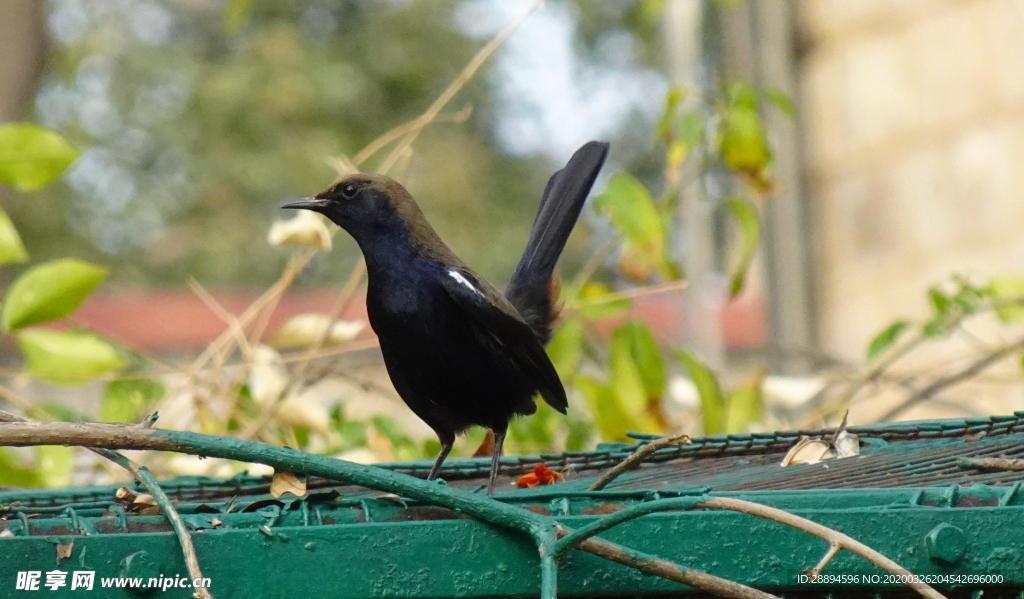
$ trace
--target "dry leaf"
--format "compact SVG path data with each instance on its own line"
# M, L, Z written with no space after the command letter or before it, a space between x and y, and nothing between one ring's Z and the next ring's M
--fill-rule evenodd
M322 218L310 211L300 210L293 219L285 220L279 220L273 223L268 232L267 241L272 245L288 244L309 247L322 251L330 251L332 247L331 235Z
M56 548L58 563L62 560L70 558L72 554L74 545L73 541L66 544L58 544Z
M275 421L294 427L304 428L318 432L326 432L330 426L330 416L327 410L315 397L314 393L306 393L290 397L283 401L274 415Z
M259 345L252 351L252 364L249 371L248 382L251 395L256 402L262 404L274 401L284 392L288 379L281 363L280 355L271 347L264 345Z
M127 510L134 514L143 515L155 515L160 513L160 508L153 496L149 494L139 494L128 507Z
M812 464L836 457L829 442L819 439L811 439L806 436L802 436L798 442L791 448L782 461L781 467L786 467L791 465L808 464Z
M848 409L844 414L842 421L830 441L837 458L844 458L859 455L859 440L858 436L847 431L847 424L849 413Z
M337 320L332 323L329 317L322 314L308 313L294 316L282 325L274 334L269 343L279 349L296 349L309 347L321 339L327 331L326 345L339 345L353 340L365 327L365 323L361 321L355 321Z
M116 500L120 503L125 503L129 504L133 502L137 496L135 492L131 490L126 487L122 486L115 492L115 496Z
M838 432L832 444L834 448L837 458L845 458L859 455L859 440L858 436L843 429Z
M279 498L286 493L290 493L298 497L303 497L306 493L306 482L304 477L300 477L295 474L290 472L282 471L274 474L270 488L270 495L275 498Z

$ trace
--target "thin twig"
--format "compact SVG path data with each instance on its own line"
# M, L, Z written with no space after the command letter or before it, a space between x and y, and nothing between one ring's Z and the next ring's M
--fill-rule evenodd
M0 398L24 410L26 414L39 413L39 408L30 402L20 397L5 386L0 385Z
M91 451L129 471L135 480L139 481L144 486L168 519L174 530L179 542L187 569L193 580L203 578L197 555L189 533L184 523L168 497L157 482L146 468L141 466L115 450L102 448L85 447ZM0 410L0 422L19 422L24 423L37 422ZM198 587L194 596L198 599L213 599L212 595L206 588Z
M354 170L377 152L390 143L411 132L421 126L418 119L398 126L379 136L365 147L354 157L350 163ZM466 121L472 113L473 108L471 104L467 104L464 108L457 112L449 114L440 114L435 117L434 122L438 123L442 122L461 123Z
M570 305L572 308L577 309L625 299L632 299L665 292L681 290L687 287L687 281L683 280L679 280L657 285L644 287L606 294L596 297L583 300Z
M850 401L863 387L876 381L896 362L911 352L927 340L925 335L918 333L908 341L889 352L865 372L846 384L845 389L840 397L828 403L822 408L813 410L815 420L820 419L846 407ZM813 408L823 400L828 391L828 386L817 393L806 402L809 408Z
M677 582L717 596L739 599L778 599L774 595L731 581L702 572L689 569L675 563L657 558L641 552L630 550L616 544L599 539L590 538L579 542L575 548L611 561L639 570L645 574L656 576ZM568 536L572 532L561 526L557 526L558 537Z
M684 434L671 437L656 439L644 445L624 460L608 471L587 490L592 491L601 490L623 473L639 467L648 457L660 449L668 447L677 447L684 444L691 444L690 438Z
M238 318L233 315L228 311L204 288L193 278L189 276L188 283L189 287L212 312L227 325L244 355L247 356L251 353L251 347L248 338L246 337Z
M908 586L923 596L932 599L945 599L942 595L894 561L864 544L838 531L788 512L757 503L732 498L716 497L697 504L698 508L734 511L770 520L801 530L857 555L876 566L904 580Z
M828 551L823 556L816 565L805 571L809 578L816 579L821 572L839 552L842 548L838 544L830 543Z
M977 374L1010 355L1024 348L1024 338L1014 343L1002 347L989 354L983 356L968 366L950 375L937 380L914 394L887 412L879 421L890 421L908 409L928 399L941 390L959 383Z
M863 387L880 379L885 372L896 362L931 338L923 332L917 332L910 339L890 350L867 371L846 384L845 390L840 397L832 401L826 401L826 396L832 387L826 387L817 393L805 403L807 408L813 409L813 421L820 420L846 407L852 399ZM992 300L970 312L963 311L948 315L946 321L942 323L943 331L949 332L958 329L966 320L1004 308L1024 306L1024 297ZM808 419L803 424L812 424L812 420Z
M354 297L366 273L365 260L360 260L354 268L342 290L328 318L328 325L317 339L306 351L296 367L291 372L280 394L264 409L259 418L242 432L240 437L246 439L254 438L275 415L277 411L286 399L296 393L305 384L305 375L311 362L329 338L330 334L331 324L339 318Z
M572 286L578 290L591 278L607 257L619 247L620 243L618 240L613 240L606 243L595 251L587 260L573 279Z
M450 85L424 113L410 124L410 130L381 164L378 171L382 173L387 173L404 152L406 148L412 145L426 126L433 122L443 108L452 98L474 75L482 65L520 26L534 11L544 4L545 0L537 0L519 17L510 23L502 30L479 51Z
M961 458L958 462L959 467L982 470L1017 471L1024 471L1024 459L1004 458Z

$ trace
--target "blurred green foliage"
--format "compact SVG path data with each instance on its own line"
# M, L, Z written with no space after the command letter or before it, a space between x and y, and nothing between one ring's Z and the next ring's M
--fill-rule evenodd
M12 201L10 209L32 254L43 261L69 254L110 265L114 284L182 285L190 275L206 286L266 286L279 274L285 255L260 241L283 200L320 191L337 177L330 159L353 153L381 133L418 115L457 74L480 46L457 26L457 0L386 2L292 0L224 3L158 3L155 17L131 4L116 8L86 5L89 27L54 44L38 103L40 116L87 153L68 178L72 189L48 189L50 210L38 210L30 201ZM513 268L549 167L538 159L516 159L502 152L493 139L495 103L485 74L468 83L450 111L473 106L470 122L431 127L417 144L408 179L429 219L458 254L474 257L472 266L488 278L505 281ZM623 31L632 37L640 62L655 61L657 17L644 2L602 3L579 2L580 53L600 57L595 48L605 34ZM338 265L351 263L358 255L353 242L340 237L330 258L319 257L299 282L317 284L338 281ZM630 161L650 139L627 132L636 139L616 144L618 155ZM571 242L564 263L579 264L589 241L584 231ZM53 4L55 20L64 3Z
M106 278L109 271L86 262L55 257L68 251L109 264L113 283L184 281L187 274L220 285L266 283L281 273L284 253L265 242L264 234L282 198L318 190L336 176L330 159L351 154L383 132L417 116L470 59L477 46L452 26L454 2L356 3L231 1L215 21L203 7L182 8L178 23L184 35L149 48L118 41L116 17L52 54L53 77L105 80L117 126L98 129L86 119L66 120L64 133L87 148L68 177L75 196L48 187L48 202L70 204L71 223L82 236L59 235L61 210L27 210L27 202L11 202L14 225L0 226L0 258L26 260L19 229L37 263L19 274L7 290L2 315L3 330L15 334L29 374L60 385L106 379L99 417L107 421L138 421L166 396L167 390L143 359L90 332L29 327L64 319ZM512 422L507 446L513 453L581 449L601 440L626 440L630 430L661 434L677 427L662 410L669 373L678 361L699 391L705 433L741 432L762 418L761 371L731 390L694 353L666 349L643 321L625 318L605 334L597 324L626 316L636 289L617 290L612 282L674 286L683 273L675 260L677 205L686 179L723 164L735 181L738 194L722 202L735 222L740 251L733 273L733 294L739 293L760 238L758 205L772 188L771 154L759 115L765 100L791 110L783 95L729 80L695 107L681 87L669 90L662 118L639 137L660 144L612 177L594 205L607 249L596 251L583 226L573 239L578 265L584 249L591 257L563 292L563 320L548 351L570 393L585 400L565 418L542 404L535 416ZM417 141L410 175L427 215L458 254L473 256L473 267L501 281L509 274L528 227L547 169L538 161L513 160L497 151L488 131L491 98L475 79L459 95L476 108L470 124L434 123ZM350 420L340 403L326 416L327 428L279 423L270 435L279 443L331 453L386 444L393 459L424 458L437 451L436 442L417 443L389 416ZM0 160L9 155L4 181L19 189L37 189L57 177L78 153L57 131L22 125L17 136L0 137ZM611 28L630 30L643 47L652 42L661 3L644 1L611 6L581 1L580 42L597 44L597 32ZM195 395L197 427L204 432L242 433L265 413L267 397L254 397L254 385L229 380L230 407L224 415ZM67 484L71 453L43 452L30 472L0 453L0 471L33 484ZM353 244L341 236L333 256L315 258L306 283L336 279L329 267L357 254ZM131 160L130 184L145 192L116 195L116 163ZM311 7L329 11L334 29L321 31L306 21ZM118 237L117 231L155 224L152 237ZM37 409L35 417L78 419L78 414ZM482 441L476 430L462 441L461 453ZM263 366L282 379L280 355L271 350L277 363ZM284 397L288 380L268 395L273 403ZM563 270L574 271L572 249Z

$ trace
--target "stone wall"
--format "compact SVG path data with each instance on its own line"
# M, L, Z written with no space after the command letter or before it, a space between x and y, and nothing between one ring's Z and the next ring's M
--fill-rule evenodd
M925 289L955 272L981 276L1024 271L1024 0L808 0L801 5L800 28L804 48L800 60L808 187L815 214L821 341L826 350L845 357L861 358L869 337L896 317L926 315Z
M929 312L926 288L956 272L982 278L1003 274L1024 274L1024 0L805 0L799 10L801 95L808 191L814 214L820 342L825 352L859 362L871 337L895 318L925 318ZM1019 381L1019 362L1014 358L974 382L945 392L948 402L928 403L902 417L926 417L998 412L1024 408ZM930 349L903 369L928 368L923 380L935 380L936 370L952 370L978 354L970 339L961 338ZM906 393L889 388L883 396L865 404L855 421L871 421ZM983 320L979 327L989 334L998 330Z

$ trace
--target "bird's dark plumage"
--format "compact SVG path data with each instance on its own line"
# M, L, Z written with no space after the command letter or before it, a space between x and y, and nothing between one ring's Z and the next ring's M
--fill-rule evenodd
M552 292L554 268L607 153L608 143L590 142L577 151L566 166L548 181L525 251L504 295L472 271L444 245L406 189L386 176L361 174L348 177L314 197L284 206L321 212L353 236L365 256L368 276L367 309L370 322L378 337L389 376L404 402L437 433L443 447L430 474L432 479L451 448L455 436L474 425L489 427L496 433L489 492L492 488L505 432L512 417L534 413L537 393L555 409L565 414L568 405L564 389L544 349L550 335L554 312Z

